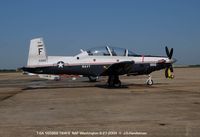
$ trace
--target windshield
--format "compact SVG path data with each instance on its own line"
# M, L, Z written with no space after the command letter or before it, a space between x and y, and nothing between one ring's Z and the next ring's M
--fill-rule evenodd
M113 56L126 56L126 49L122 48L114 47L109 47L111 52Z
M91 56L110 56L110 54L107 49L106 47L96 47L98 48L93 48L87 51L87 53Z
M101 47L93 48L89 50L87 50L88 55L91 56L112 56L110 55L115 56L139 56L139 55L127 49L123 48L114 47L110 47L106 46L108 47Z

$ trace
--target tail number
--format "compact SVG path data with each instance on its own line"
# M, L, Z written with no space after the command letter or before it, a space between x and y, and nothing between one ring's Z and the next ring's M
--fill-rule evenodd
M46 62L46 59L39 59L39 62Z

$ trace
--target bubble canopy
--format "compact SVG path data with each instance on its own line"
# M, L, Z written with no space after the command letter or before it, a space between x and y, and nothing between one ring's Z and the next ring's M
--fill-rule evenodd
M87 51L88 55L91 56L141 56L129 50L124 48L112 47L107 46L105 47L100 47L92 48L88 50Z

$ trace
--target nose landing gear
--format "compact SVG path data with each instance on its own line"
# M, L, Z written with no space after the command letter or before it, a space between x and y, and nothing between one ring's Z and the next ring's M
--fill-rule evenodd
M146 84L149 85L153 85L153 81L151 75L148 75L148 79L146 80Z

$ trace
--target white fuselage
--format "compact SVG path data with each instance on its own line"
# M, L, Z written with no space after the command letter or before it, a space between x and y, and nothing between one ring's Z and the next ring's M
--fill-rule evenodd
M32 65L28 67L53 66L57 66L57 64L59 61L63 61L66 67L67 66L85 65L106 64L111 64L119 62L128 61L133 61L137 64L138 63L146 63L155 64L161 62L159 61L164 61L167 63L173 62L166 57L148 57L142 56L138 57L128 56L90 56L84 52L81 53L75 56L48 56L46 62L38 62L38 64Z

